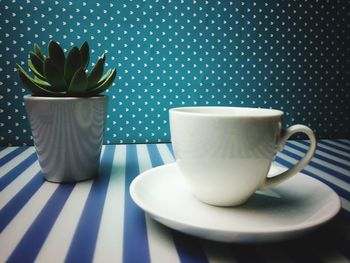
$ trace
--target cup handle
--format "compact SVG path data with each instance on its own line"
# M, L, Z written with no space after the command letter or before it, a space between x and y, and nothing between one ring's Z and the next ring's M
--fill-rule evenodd
M282 151L288 138L294 134L301 132L306 134L310 140L311 144L309 149L305 156L297 163L293 167L282 173L277 175L270 178L266 178L265 182L263 184L259 189L264 189L278 184L294 175L304 168L309 162L313 156L316 150L316 139L314 134L312 130L308 127L303 125L298 124L292 126L288 128L283 132L281 137L277 146L277 151Z

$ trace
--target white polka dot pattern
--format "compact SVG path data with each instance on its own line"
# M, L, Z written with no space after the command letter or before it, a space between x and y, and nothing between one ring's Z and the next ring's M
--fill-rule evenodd
M281 1L264 0L222 1L197 0L109 1L25 0L0 0L0 76L0 145L21 145L32 144L31 135L23 103L23 96L27 93L23 88L14 69L16 63L25 64L35 42L44 47L52 38L64 46L81 45L86 39L92 48L92 62L101 54L107 52L107 67L117 67L118 75L114 84L107 92L110 98L105 140L107 144L138 142L169 142L168 110L173 107L182 106L211 105L276 108L285 111L285 122L287 126L297 122L310 126L319 137L348 137L350 133L349 123L350 51L349 19L350 15L350 2L341 0Z

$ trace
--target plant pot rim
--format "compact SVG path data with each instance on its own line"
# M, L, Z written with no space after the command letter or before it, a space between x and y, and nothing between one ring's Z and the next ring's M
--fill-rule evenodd
M81 97L67 96L63 97L45 96L28 95L24 95L23 99L28 100L46 101L50 100L51 101L67 101L88 100L86 99L92 100L96 100L107 99L107 96L105 95L100 95L88 97Z

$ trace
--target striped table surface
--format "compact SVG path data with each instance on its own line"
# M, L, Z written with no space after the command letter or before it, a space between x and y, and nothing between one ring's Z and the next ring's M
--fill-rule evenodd
M319 180L328 185L338 193L342 202L342 209L336 217L316 231L299 239L270 244L250 245L228 244L198 239L170 229L154 221L134 204L128 191L131 181L140 173L153 167L174 161L171 144L110 145L104 146L101 158L100 176L96 179L73 184L57 184L44 181L40 169L35 152L34 147L0 147L0 232L0 262L91 262L268 262L350 262L350 140L343 140L319 140L316 154L303 173ZM285 150L277 155L275 162L280 165L289 167L303 156L309 145L308 141L291 141L286 144Z

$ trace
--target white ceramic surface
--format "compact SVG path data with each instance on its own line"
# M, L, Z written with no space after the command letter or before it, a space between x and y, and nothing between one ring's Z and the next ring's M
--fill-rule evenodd
M76 182L92 178L98 175L100 156L102 146L104 126L107 112L108 96L82 97L53 97L31 96L25 96L24 99L31 127L34 143L43 175L48 181L61 183Z
M243 203L258 189L270 187L279 183L294 175L307 165L316 150L316 140L311 129L303 125L294 125L283 131L281 130L283 112L278 110L251 108L225 107L183 107L169 110L171 138L177 163L196 197L203 202L214 205L227 206L239 205ZM287 139L296 132L306 133L311 142L310 149L302 160L289 170L273 178L267 178L268 171L277 150L282 150Z
M260 191L254 194L245 205L237 207L221 207L213 206L203 203L193 196L176 163L173 163L148 170L135 178L130 187L130 193L135 203L156 220L173 229L202 238L223 242L254 243L270 242L293 238L304 234L318 227L329 220L337 214L340 208L340 200L336 193L324 184L306 175L300 173L281 184L264 191ZM272 166L269 175L281 172L282 168Z

